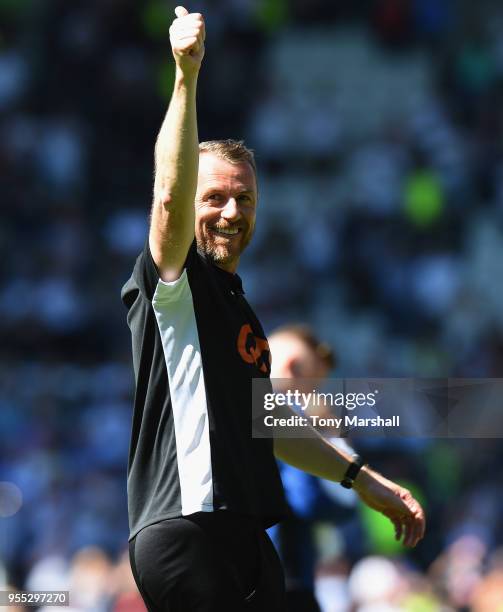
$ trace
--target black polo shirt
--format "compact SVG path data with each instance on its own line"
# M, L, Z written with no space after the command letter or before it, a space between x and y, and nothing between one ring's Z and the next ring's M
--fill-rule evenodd
M162 520L203 511L209 512L224 509L258 517L266 528L281 519L287 512L271 439L253 439L251 433L251 404L252 378L270 376L270 352L262 327L245 299L239 276L221 270L197 250L194 242L189 251L184 269L179 279L168 283L161 280L151 255L147 240L143 253L138 258L131 277L122 290L122 299L128 309L127 321L131 331L136 388L128 466L128 501L130 540L145 526Z

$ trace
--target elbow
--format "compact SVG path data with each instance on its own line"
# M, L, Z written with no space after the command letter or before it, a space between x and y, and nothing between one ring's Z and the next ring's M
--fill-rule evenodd
M155 191L154 198L154 206L162 211L168 211L172 208L173 204L173 197L171 193L168 189L162 188Z

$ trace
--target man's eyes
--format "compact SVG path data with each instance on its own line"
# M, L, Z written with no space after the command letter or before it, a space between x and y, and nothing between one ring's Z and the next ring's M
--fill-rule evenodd
M245 203L250 203L252 200L250 196L246 194L242 194L238 196L237 197L237 201ZM212 201L222 201L224 197L220 194L210 194L207 196L207 200Z

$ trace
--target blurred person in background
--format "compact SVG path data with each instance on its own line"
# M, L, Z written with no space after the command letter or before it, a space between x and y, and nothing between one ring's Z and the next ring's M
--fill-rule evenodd
M386 515L395 526L396 538L413 547L424 536L424 513L410 492L369 469L319 436L305 439L251 439L251 384L253 377L270 377L269 349L260 323L246 301L237 269L240 257L253 236L257 202L257 182L253 154L238 141L214 141L199 145L196 109L197 80L204 53L205 25L202 16L179 6L169 33L177 70L172 97L155 148L156 171L149 238L122 293L132 334L136 392L128 474L128 505L130 521L130 551L133 574L149 610L205 612L220 610L284 611L284 580L279 562L264 529L283 519L287 511L274 455L300 469L354 488L364 503Z
M61 558L43 558L33 566L25 585L25 590L31 591L54 590L69 591L70 598L68 610L72 612L144 612L145 606L136 586L130 567L128 551L124 551L116 560L112 560L99 546L88 546L78 549L68 562ZM43 606L41 610L52 610L52 606Z
M113 595L111 608L112 612L145 612L145 606L137 587L132 573L129 558L129 551L126 549L120 556L116 565L115 565L112 577L112 591Z
M319 612L320 608L316 599L314 586L317 557L314 529L315 522L325 520L333 522L346 519L353 514L356 496L348 501L351 492L340 489L340 494L346 498L344 504L333 495L329 496L319 479L290 465L280 462L280 472L287 499L291 511L290 516L269 531L282 561L285 573L287 607L289 612ZM308 392L323 381L335 367L336 358L330 346L319 339L308 325L290 324L274 329L268 337L272 360L271 373L273 388L276 392L284 392L293 385L302 392ZM342 437L331 441L350 454L355 453ZM320 412L325 408L320 406L315 413L321 416L331 416ZM337 496L338 489L334 488L332 492Z

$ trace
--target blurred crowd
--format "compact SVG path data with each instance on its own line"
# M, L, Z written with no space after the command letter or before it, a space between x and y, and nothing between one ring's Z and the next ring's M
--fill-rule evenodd
M260 198L256 236L239 268L247 294L267 330L292 319L310 322L339 355L338 376L409 377L498 377L503 365L503 287L499 284L503 245L503 7L494 0L360 0L194 0L186 8L204 13L207 25L207 49L199 85L199 139L241 137L257 151ZM152 185L153 145L169 99L173 69L167 37L175 3L164 0L0 0L0 182L2 197L0 292L0 587L72 589L74 610L142 610L127 565L126 471L132 392L129 336L119 295L146 237ZM358 510L340 524L317 523L319 563L317 590L324 612L357 611L503 610L502 442L487 440L359 441L359 449L376 468L414 488L424 501L429 519L427 540L411 555L389 544L390 533L377 517Z

